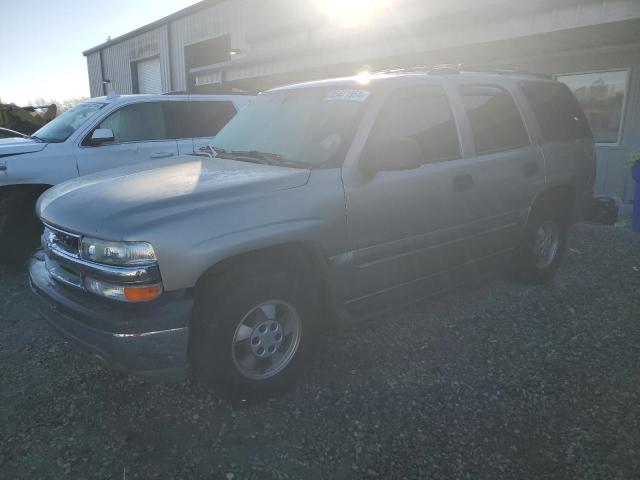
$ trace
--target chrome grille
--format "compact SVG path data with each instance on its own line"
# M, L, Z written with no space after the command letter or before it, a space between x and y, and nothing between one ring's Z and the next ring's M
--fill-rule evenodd
M77 288L83 288L81 270L73 268L73 264L62 264L57 260L61 257L65 257L73 259L79 259L79 252L80 236L45 225L42 241L45 254L45 264L48 272L51 278L59 283Z
M45 224L45 229L43 239L45 249L50 248L54 248L65 252L74 256L79 256L80 236L59 230Z

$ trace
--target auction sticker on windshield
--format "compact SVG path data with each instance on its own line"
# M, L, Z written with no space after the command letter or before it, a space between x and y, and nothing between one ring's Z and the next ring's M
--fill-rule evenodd
M367 99L371 92L364 90L357 90L349 89L347 90L334 90L330 91L324 101L342 100L347 101L354 101L363 102Z

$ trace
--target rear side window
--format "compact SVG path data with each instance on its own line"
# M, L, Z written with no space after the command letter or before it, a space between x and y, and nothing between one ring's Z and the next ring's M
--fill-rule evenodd
M468 116L475 145L477 155L498 152L522 147L529 144L529 139L522 118L512 97L507 91L499 86L461 86L461 92L464 106Z
M167 133L170 138L180 139L185 138L214 137L229 121L236 114L236 110L232 102L228 101L176 101L165 103L165 114L167 126Z
M461 158L459 142L455 123L448 100L444 92L439 89L420 88L405 90L397 93L391 97L381 111L375 130L374 137L380 140L408 138L417 142L421 150L424 163L455 159Z
M162 104L158 103L136 103L122 108L112 114L101 122L98 128L109 129L113 131L115 142L117 143L160 140L165 139L165 125Z
M521 82L520 86L528 101L546 140L551 141L562 141L586 138L590 140L593 136L583 111L581 107L567 86L561 83L541 82Z

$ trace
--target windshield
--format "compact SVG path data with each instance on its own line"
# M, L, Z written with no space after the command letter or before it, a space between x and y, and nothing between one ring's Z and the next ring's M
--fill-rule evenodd
M328 88L324 87L285 90L263 94L242 110L216 136L213 147L222 156L241 157L261 155L272 163L295 164L306 166L325 164L337 165L342 162L353 137L369 93L365 90Z
M53 143L63 142L79 128L95 116L107 104L99 103L83 103L65 112L44 126L33 134L33 137L49 142L55 142Z

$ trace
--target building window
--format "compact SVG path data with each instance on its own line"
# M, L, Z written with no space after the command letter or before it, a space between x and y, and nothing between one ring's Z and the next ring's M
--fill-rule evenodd
M628 72L624 70L615 71L562 75L555 77L560 81L566 84L572 91L583 108L592 129L596 143L615 144L619 142L620 138Z

